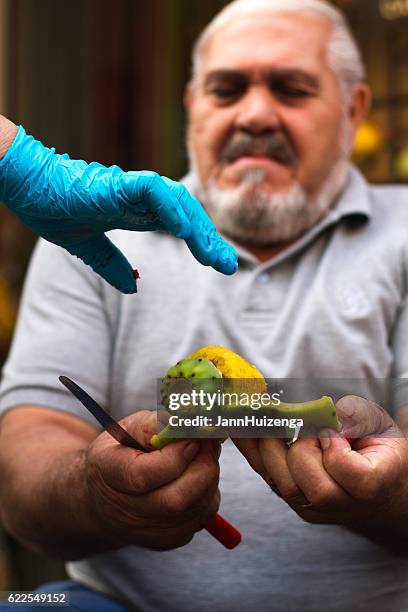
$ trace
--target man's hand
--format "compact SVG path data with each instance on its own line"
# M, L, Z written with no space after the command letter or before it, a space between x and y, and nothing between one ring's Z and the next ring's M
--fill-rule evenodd
M166 446L163 450L145 453L120 445L105 431L96 438L87 451L85 472L90 499L99 519L102 531L107 535L113 546L135 544L154 549L171 549L187 544L196 532L211 520L217 511L220 498L218 488L219 468L218 463L219 445L212 440L200 441L185 440ZM123 419L120 423L144 446L148 446L148 442L156 429L156 413L142 411Z
M213 441L182 440L159 451L145 453L120 445L107 433L98 434L94 427L79 418L61 411L34 406L20 406L2 415L0 426L0 520L7 530L26 546L48 556L72 560L134 544L157 549L171 549L186 544L200 528L209 522L217 511L219 502L218 481L219 472L218 459L220 446ZM151 435L156 429L156 414L142 410L120 421L143 446L147 446Z
M219 236L213 224L201 205L181 184L150 171L124 172L117 166L107 168L101 164L69 159L68 155L57 155L54 149L47 148L30 136L20 127L16 135L9 129L13 124L0 116L0 133L13 134L14 139L0 163L0 199L32 230L47 240L63 247L89 265L108 282L124 293L136 292L136 281L129 262L104 234L113 228L140 231L166 230L185 241L195 258L204 265L212 267L225 274L233 274L237 269L237 255L234 249ZM4 152L5 146L0 139L0 151Z
M283 440L270 438L254 439L234 439L235 444L245 456L250 464L281 497L307 522L343 524L362 531L371 526L378 526L408 535L407 519L408 507L408 442L403 433L386 411L376 404L355 396L348 396L341 399L336 405L338 415L343 425L342 434L332 431L320 431L319 438L302 438L289 447Z

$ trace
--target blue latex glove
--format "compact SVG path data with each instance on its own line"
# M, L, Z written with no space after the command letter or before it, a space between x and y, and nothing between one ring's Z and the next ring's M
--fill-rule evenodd
M63 247L89 265L109 283L124 293L136 292L136 282L129 262L104 234L107 230L120 229L143 231L167 230L177 237L184 239L195 258L204 265L210 266L225 274L233 274L237 269L237 256L235 250L220 237L211 221L199 202L179 183L172 181L153 172L123 172L117 165L108 168L95 162L89 164L81 160L71 160L68 155L55 154L55 149L47 148L26 133L21 125L14 140L0 163L0 198L27 226L47 240Z

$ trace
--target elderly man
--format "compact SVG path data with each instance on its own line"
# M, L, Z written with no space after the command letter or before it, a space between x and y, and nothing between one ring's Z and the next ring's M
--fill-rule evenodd
M45 242L38 247L28 276L16 339L3 375L0 451L1 517L10 531L30 548L69 560L67 568L82 609L100 609L102 599L115 609L123 605L145 611L169 610L231 611L248 606L261 611L406 610L408 605L408 561L397 545L407 541L407 492L408 442L390 414L362 399L348 397L337 404L341 418L357 420L363 437L350 441L334 434L297 441L289 450L280 440L250 441L225 442L221 459L222 513L244 531L243 544L228 552L200 528L218 508L218 446L212 441L180 441L147 455L121 446L100 430L58 383L58 374L66 374L84 386L144 444L154 427L155 417L141 409L155 407L157 381L171 364L205 344L221 344L241 353L267 376L368 379L405 376L408 369L406 292L407 288L407 190L395 187L371 188L348 162L354 134L370 103L359 54L339 12L320 0L238 0L224 9L202 34L195 49L194 74L185 96L189 115L188 141L192 167L185 183L197 193L222 232L236 242L241 264L237 275L225 278L196 264L173 237L163 234L129 236L119 232L111 237L127 257L138 251L152 254L150 267L144 272L144 292L134 304L100 283L85 267Z

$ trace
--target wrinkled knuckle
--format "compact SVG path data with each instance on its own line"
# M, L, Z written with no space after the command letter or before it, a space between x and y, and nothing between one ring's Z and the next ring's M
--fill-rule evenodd
M312 492L309 496L309 500L313 507L318 508L326 508L333 504L334 498L332 489L328 487L322 487Z
M283 484L278 487L281 495L289 504L294 505L300 500L303 500L304 496L296 485L288 484Z
M168 516L172 518L175 518L182 514L187 510L188 506L188 501L185 496L183 496L177 492L173 492L168 495L165 501L165 509Z
M220 476L220 466L217 459L216 461L213 456L207 456L207 458L203 460L203 464L202 481L204 487L205 483L207 487L209 487L218 483Z
M296 442L296 444L291 444L288 449L288 456L292 461L297 460L303 463L304 461L304 453L309 452L310 442L309 438L299 438Z

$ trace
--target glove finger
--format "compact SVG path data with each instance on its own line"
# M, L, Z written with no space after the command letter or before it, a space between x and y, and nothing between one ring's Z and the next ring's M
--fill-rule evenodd
M221 239L220 238L219 245L217 248L218 253L217 260L214 262L213 267L216 270L224 274L228 275L232 275L237 271L238 267L238 256L234 248L230 245Z
M80 242L63 246L73 255L78 257L88 265L107 282L123 293L130 294L137 292L137 287L132 268L129 262L117 247L103 234L101 234Z
M148 203L148 207L143 211L145 214L151 211L157 215L165 229L179 238L185 239L190 235L191 231L190 223L175 193L157 173L146 171L141 171L137 172L131 171L124 174L121 180L121 187L130 204L139 204L142 208L144 203ZM135 210L136 217L138 215L137 210Z
M167 186L175 193L182 206L191 225L191 234L186 241L188 247L197 260L204 265L213 267L220 272L227 274L233 274L237 269L237 253L228 243L224 241L218 233L214 225L198 200L190 194L186 188L181 184L173 181L166 177L162 177Z
M207 246L198 233L193 231L191 237L186 242L187 246L195 257L199 261L204 265L212 266L216 270L227 275L232 275L238 270L238 257L236 251L219 236L214 228L213 232L206 234Z

